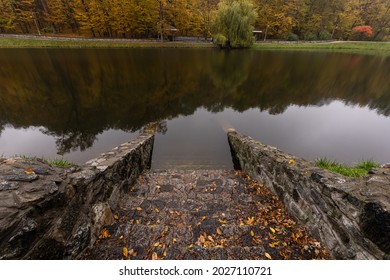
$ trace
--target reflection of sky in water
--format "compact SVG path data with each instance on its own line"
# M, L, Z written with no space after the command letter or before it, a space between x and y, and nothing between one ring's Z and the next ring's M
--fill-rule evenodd
M211 168L232 168L229 146L223 127L232 126L240 132L253 138L309 160L325 156L329 158L347 163L351 163L364 159L372 159L382 163L390 161L390 150L387 143L390 138L390 119L366 108L352 107L345 106L342 102L335 101L330 104L320 107L311 106L307 107L290 106L283 114L274 115L254 109L239 113L231 109L226 109L222 112L214 114L204 109L198 109L192 116L180 117L167 121L168 130L166 135L156 135L152 164L153 168L168 168L176 165L183 166L188 164L199 165L207 165ZM56 154L55 138L42 134L38 128L16 130L12 128L5 128L2 133L0 139L0 154L7 156L18 154L41 156L48 158L60 157ZM134 137L139 134L113 130L108 130L97 136L97 140L92 147L83 152L75 151L65 155L64 158L78 163L82 163Z
M57 149L54 137L44 134L40 130L36 128L23 129L17 130L13 128L5 128L0 137L0 155L9 156L22 155L42 157L50 159L57 158L62 158L62 156L57 154ZM63 156L64 159L81 164L91 159L96 157L100 154L106 152L130 139L137 137L138 133L128 133L116 130L108 130L97 136L97 139L92 147L82 152L79 150L73 151Z

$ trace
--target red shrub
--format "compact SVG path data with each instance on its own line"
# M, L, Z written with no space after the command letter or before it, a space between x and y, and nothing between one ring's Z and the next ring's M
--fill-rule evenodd
M373 34L372 27L367 25L363 25L365 26L357 26L353 28L354 36L357 39L362 39L360 40L371 37Z

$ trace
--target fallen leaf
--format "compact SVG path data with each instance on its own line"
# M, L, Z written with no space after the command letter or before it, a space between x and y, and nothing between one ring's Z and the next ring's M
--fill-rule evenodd
M270 227L270 231L273 233L275 233L276 232L274 228Z
M158 191L161 187L162 186L156 185L156 189L158 189Z
M189 248L187 249L192 249L193 248L193 244L191 244L187 246Z
M203 216L202 219L203 222L206 218L206 216Z
M218 221L222 224L226 224L226 222L227 224L226 219L218 219Z
M133 249L132 248L129 252L130 255L134 257L137 256L137 251L136 251Z
M28 169L24 170L24 173L28 175L32 174L36 174L35 173L32 169Z
M105 239L106 238L110 237L109 231L107 229L103 229L101 232L101 238Z
M160 244L161 243L158 242L154 243L154 247L158 247Z
M213 240L212 236L208 235L210 236L207 237L209 241L210 240L212 242L214 242L214 238Z
M114 219L118 220L119 218L118 214L114 214Z
M252 225L254 223L255 219L255 217L248 217L246 223L248 225Z
M216 232L218 235L222 235L222 231L218 228L217 228Z
M173 244L177 242L177 239L175 238L173 238L172 241Z
M270 254L266 252L265 255L268 259L272 260L272 258Z
M165 257L167 256L167 252L165 250L163 253L164 258Z
M152 256L152 260L158 260L158 256L156 252L153 252Z
M296 162L294 161L296 160L292 159L287 162L290 164L292 164Z
M205 243L205 241L206 241L204 236L202 234L199 238L199 240L201 244Z
M122 234L119 239L122 240L124 238Z
M253 237L255 235L253 231L250 231L250 235Z
M124 257L128 257L129 252L127 247L124 247L123 250L123 255Z
M158 213L160 212L160 210L156 208L155 207L155 212Z

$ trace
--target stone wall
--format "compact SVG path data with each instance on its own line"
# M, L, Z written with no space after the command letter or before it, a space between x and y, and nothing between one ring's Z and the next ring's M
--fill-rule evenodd
M228 133L228 138L231 148L235 166L239 166L251 176L270 189L281 198L287 209L296 219L300 223L308 228L310 232L328 248L336 259L390 259L390 165L385 165L381 168L373 170L365 178L353 179L315 167L312 163L285 153L274 147L268 146L231 130Z
M68 169L60 169L49 165L42 160L17 158L0 160L0 259L75 259L84 249L93 244L98 237L102 227L113 222L113 211L117 207L121 193L129 189L143 170L150 167L154 138L153 132L145 132L135 139L119 146L80 167L75 167Z

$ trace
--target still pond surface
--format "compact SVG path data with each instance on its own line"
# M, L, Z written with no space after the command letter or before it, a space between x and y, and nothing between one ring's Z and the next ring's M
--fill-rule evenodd
M258 140L309 160L324 157L350 164L363 159L371 159L381 163L390 162L390 57L311 52L251 51L230 51L183 49L64 49L0 49L0 156L26 155L50 158L63 158L81 164L138 135L141 129L150 122L160 122L153 153L152 168L232 168L230 152L224 129L231 127Z

